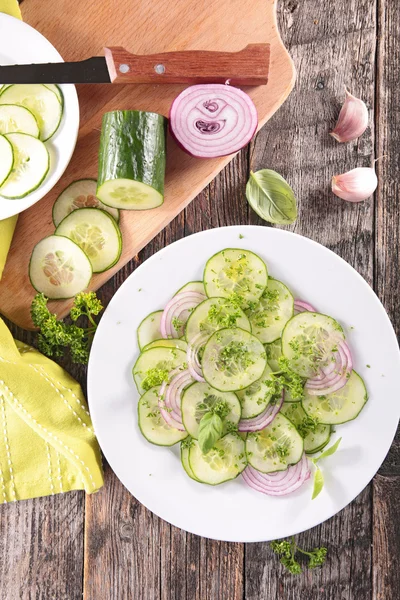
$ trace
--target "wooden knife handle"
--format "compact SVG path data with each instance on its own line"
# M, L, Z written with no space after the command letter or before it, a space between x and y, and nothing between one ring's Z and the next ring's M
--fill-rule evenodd
M270 55L270 44L252 44L237 52L227 52L194 50L170 52L148 55L135 55L120 47L105 48L105 56L112 83L122 84L139 83L186 83L190 84L203 83L224 83L228 82L233 85L257 85L266 84L268 80Z

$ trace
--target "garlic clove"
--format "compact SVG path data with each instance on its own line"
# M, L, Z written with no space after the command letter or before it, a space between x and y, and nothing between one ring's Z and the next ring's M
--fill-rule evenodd
M339 142L345 142L353 140L361 136L364 132L368 125L368 110L365 104L362 100L355 97L346 89L346 98L339 115L338 120L334 129L330 134Z
M373 194L377 186L378 182L374 168L364 167L358 167L343 174L332 177L332 192L341 199L352 202L359 202L365 200Z

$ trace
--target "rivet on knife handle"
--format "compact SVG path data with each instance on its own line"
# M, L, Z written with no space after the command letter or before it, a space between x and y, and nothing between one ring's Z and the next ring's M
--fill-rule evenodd
M170 52L148 55L135 55L120 47L105 48L105 56L110 76L111 82L120 84L139 83L224 83L228 81L231 85L257 85L266 84L268 80L270 53L270 44L252 44L237 52L226 52L193 50Z

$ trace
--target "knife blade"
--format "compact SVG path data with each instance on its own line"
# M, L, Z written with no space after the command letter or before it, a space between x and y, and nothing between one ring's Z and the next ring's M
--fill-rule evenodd
M99 56L76 62L67 62L0 66L0 84L31 83L72 83L77 84L88 83L92 84L107 83L125 84L134 83L228 83L235 85L257 85L266 84L268 80L270 56L270 44L252 44L237 52L228 52L193 50L169 52L147 55L135 55L120 47L105 48L105 57Z

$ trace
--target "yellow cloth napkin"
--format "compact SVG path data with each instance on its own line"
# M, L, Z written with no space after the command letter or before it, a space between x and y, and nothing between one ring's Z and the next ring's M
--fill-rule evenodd
M0 281L2 276L8 253L17 221L17 216L1 221L0 222ZM17 0L0 0L0 12L5 13L17 18L22 19L21 12Z
M103 477L100 452L84 397L79 384L58 365L30 346L14 340L4 322L0 318L0 503L83 489L89 494L97 491L103 484Z

